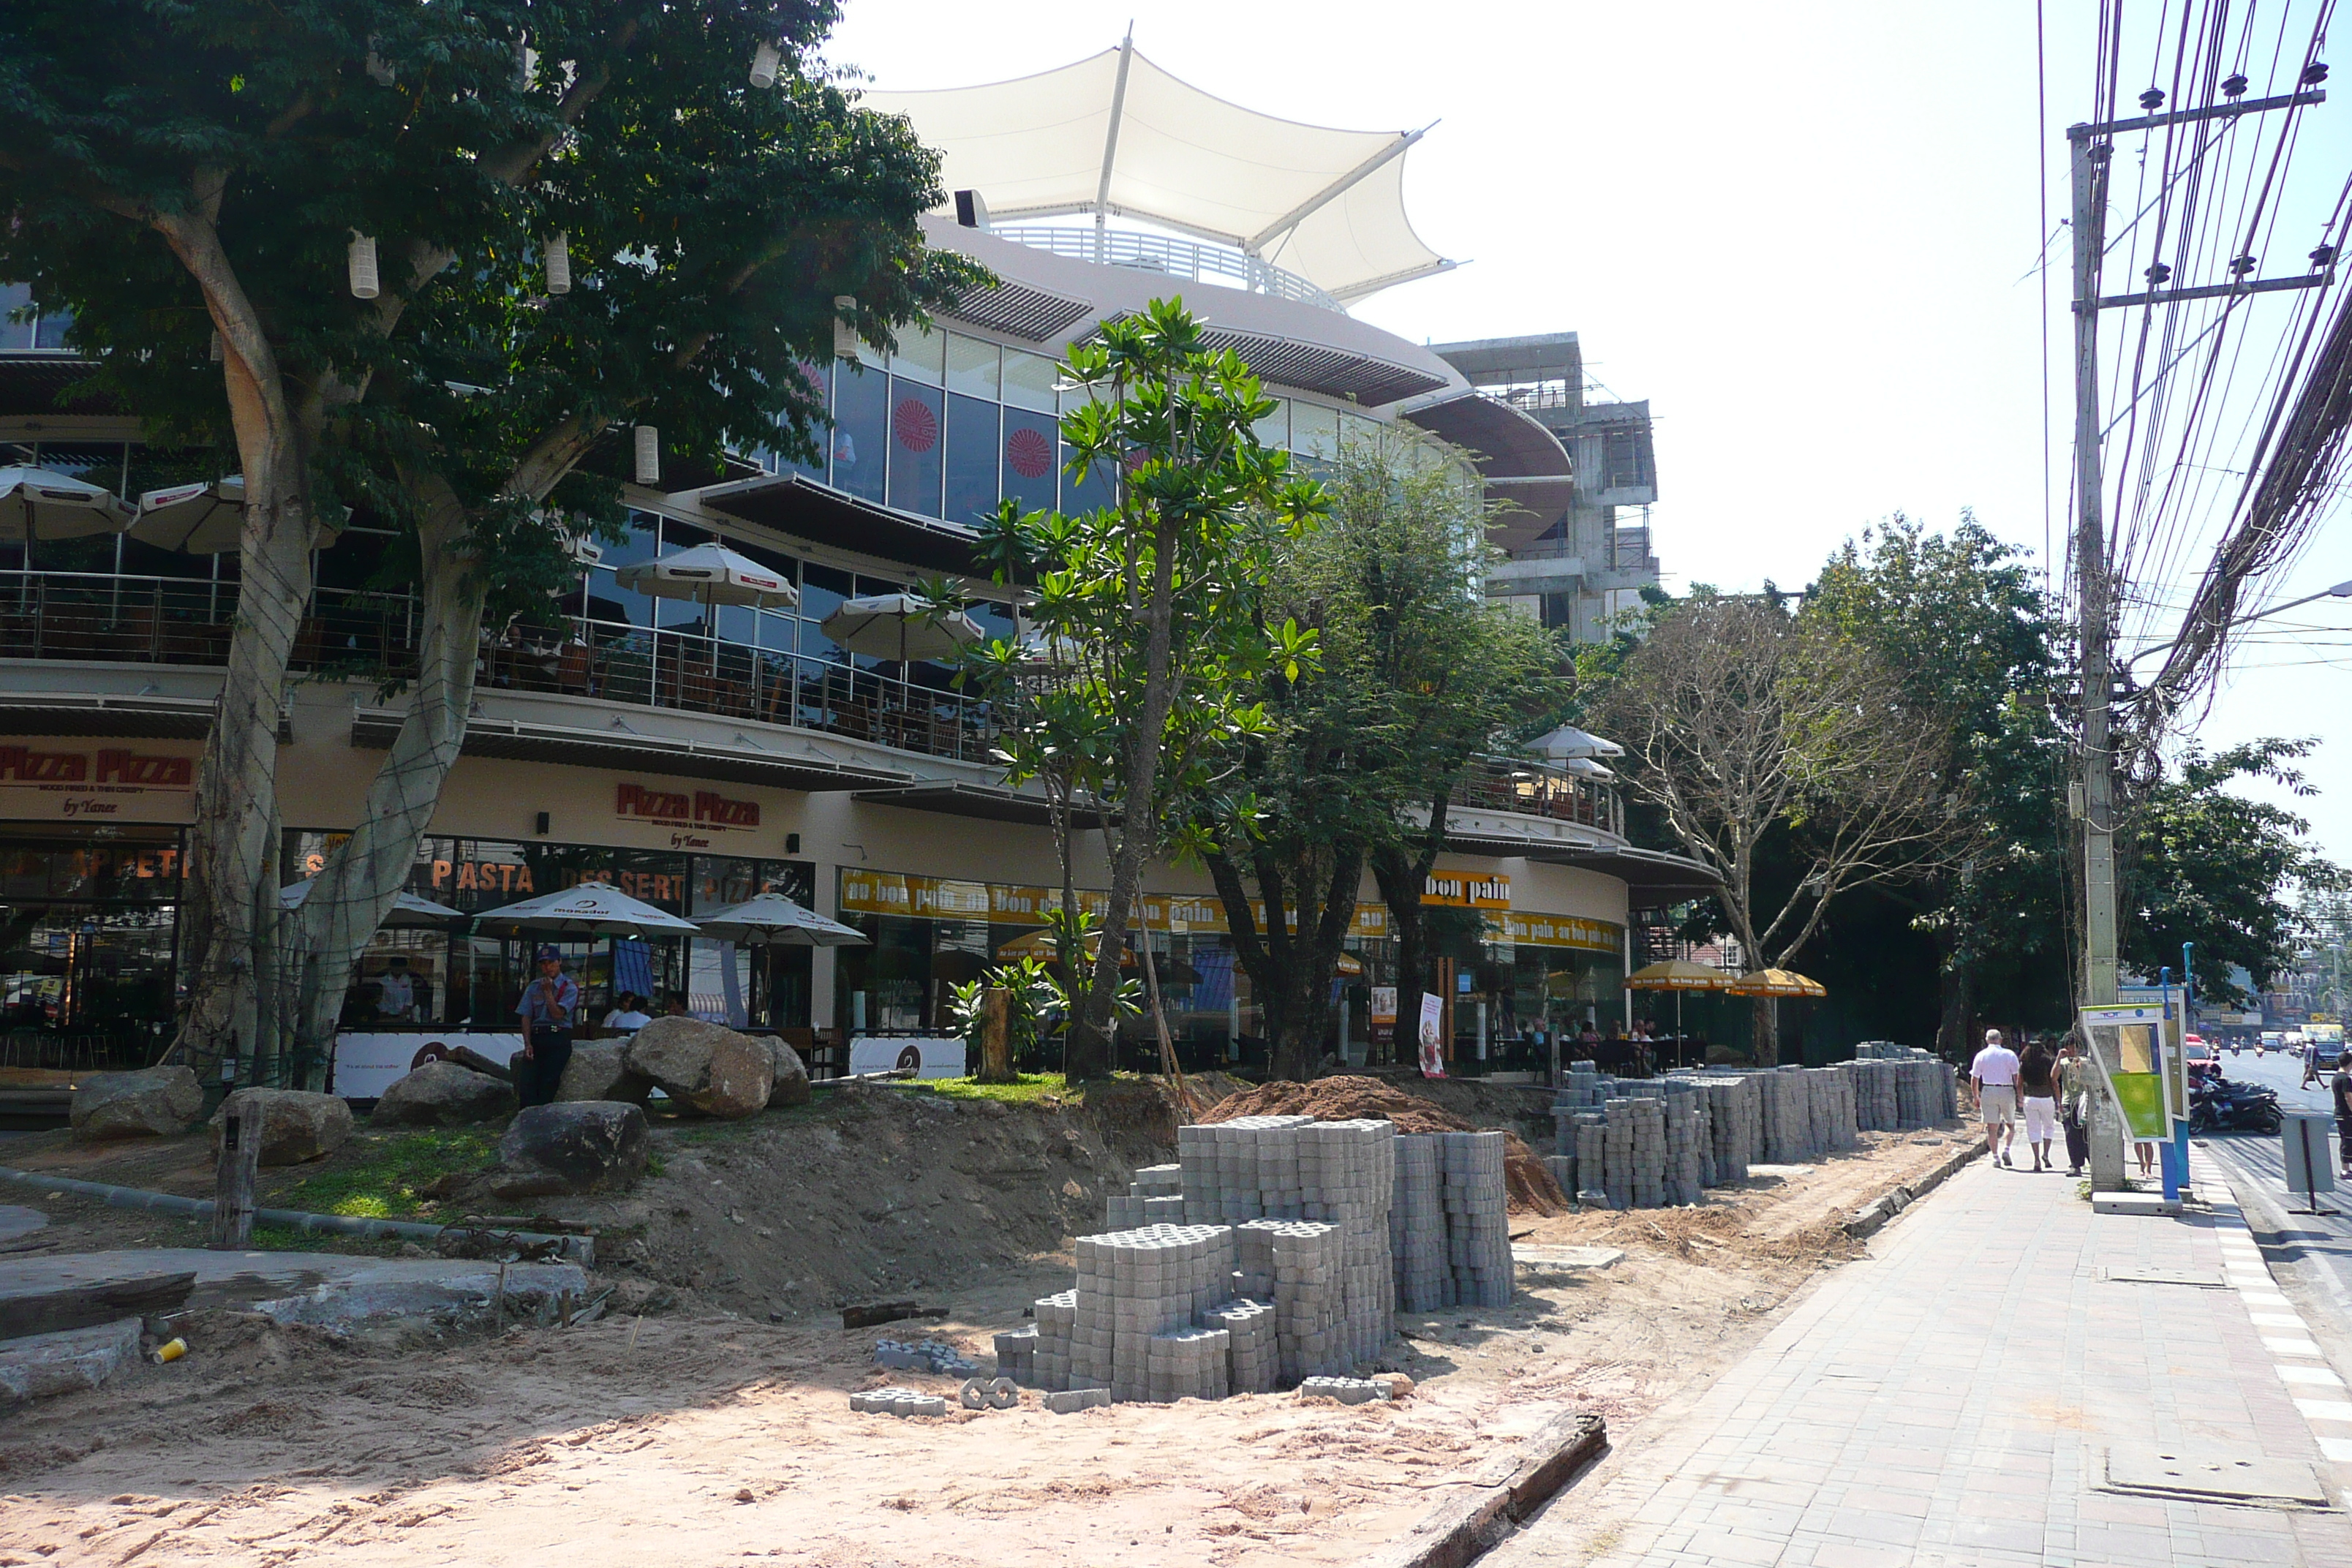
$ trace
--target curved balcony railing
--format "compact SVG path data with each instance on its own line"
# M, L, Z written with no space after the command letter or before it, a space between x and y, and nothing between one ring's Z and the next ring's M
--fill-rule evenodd
M1532 760L1483 758L1454 795L1454 804L1465 808L1505 811L1586 826L1622 839L1624 836L1622 804L1614 788L1601 781L1579 777Z
M996 237L1066 258L1152 272L1268 295L1343 313L1345 309L1327 291L1305 279L1232 247L1129 230L1024 225L994 229Z
M476 676L480 689L561 694L784 725L862 740L920 754L972 762L990 760L992 730L987 703L883 665L768 649L686 631L562 616L542 626L513 627L486 637ZM181 579L18 570L0 572L0 657L207 666L225 665L236 605L236 584ZM417 644L416 605L409 596L319 589L298 633L290 666L300 674L367 679L413 675Z

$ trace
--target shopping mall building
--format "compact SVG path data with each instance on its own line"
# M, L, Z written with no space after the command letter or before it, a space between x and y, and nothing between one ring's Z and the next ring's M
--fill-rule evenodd
M1571 511L1570 448L1522 406L1478 390L1447 359L1349 317L1349 302L1444 267L1406 223L1400 180L1410 136L1310 129L1220 102L1118 48L1045 77L960 91L874 95L943 151L956 206L925 220L932 243L972 256L1000 279L884 355L862 345L825 370L834 423L819 466L753 452L685 489L634 489L628 541L583 563L559 630L487 637L473 721L410 888L467 915L590 879L686 917L774 888L866 931L870 947L745 951L699 939L572 944L593 1016L616 990L686 994L696 1011L814 1034L825 1064L851 1037L939 1031L947 991L1038 925L1058 873L1044 804L991 763L991 714L940 666L853 655L819 630L840 602L949 574L990 599L969 521L1003 498L1070 510L1101 496L1061 470L1055 359L1107 320L1179 292L1279 399L1261 435L1313 464L1354 433L1406 419L1475 449L1489 484L1524 502L1510 534L1532 542ZM237 556L162 548L136 533L0 545L0 1038L125 1056L148 1049L173 1013L177 882L196 762L213 710L237 597ZM1631 847L1611 784L1520 759L1484 763L1448 818L1450 849L1425 899L1449 910L1456 1061L1470 1071L1544 1016L1622 1020L1629 916L1692 895L1706 880L1690 863ZM290 880L352 823L403 711L372 675L400 668L415 644L414 604L367 586L389 538L355 524L322 551L284 711L278 773ZM137 421L59 400L83 373L52 320L0 328L0 459L79 476L130 498L181 476L140 446ZM351 1029L382 1035L505 1027L522 973L522 947L456 921L380 932L346 1011ZM1247 1052L1255 1012L1205 878L1162 867L1149 878L1145 915L1188 1058L1201 1064ZM792 610L718 609L634 594L615 575L625 565L716 539L792 580L800 597ZM1365 973L1346 982L1348 1054L1388 1056L1375 1006L1393 975L1382 906L1368 881L1351 943ZM988 631L1010 631L1003 604L982 605ZM1097 856L1078 880L1106 885Z

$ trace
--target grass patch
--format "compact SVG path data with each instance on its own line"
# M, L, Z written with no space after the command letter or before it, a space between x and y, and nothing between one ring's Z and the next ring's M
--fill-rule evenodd
M422 1189L447 1173L477 1170L491 1162L499 1134L498 1129L468 1127L381 1134L359 1133L335 1158L329 1167L303 1179L268 1204L352 1217L371 1218L435 1218L439 1204L420 1195Z
M993 1100L1008 1103L1035 1103L1052 1097L1074 1103L1083 1102L1084 1088L1070 1090L1063 1073L1020 1074L1012 1084L982 1083L971 1078L910 1080L900 1086L914 1092L929 1092L950 1099L971 1100Z
M385 1258L397 1257L404 1238L368 1238L326 1232L305 1231L291 1227L257 1222L250 1233L247 1248L253 1251L312 1252Z

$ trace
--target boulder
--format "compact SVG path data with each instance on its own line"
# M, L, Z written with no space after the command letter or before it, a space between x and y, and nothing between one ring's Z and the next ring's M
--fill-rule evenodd
M184 1066L164 1066L130 1072L98 1075L82 1080L71 1097L69 1119L73 1141L89 1142L144 1136L172 1136L185 1131L200 1115L204 1095L192 1070Z
M0 1407L98 1387L121 1368L137 1362L142 1321L135 1315L100 1325L15 1338L0 1342Z
M373 1124L394 1126L452 1126L493 1120L514 1110L517 1100L511 1088L500 1080L446 1061L432 1061L387 1086L370 1118Z
M764 1042L772 1054L774 1071L769 1104L772 1106L794 1106L809 1102L813 1097L813 1089L805 1065L795 1049L782 1038L768 1038Z
M652 1080L631 1069L626 1063L628 1042L625 1040L579 1042L574 1045L556 1094L557 1102L608 1100L643 1104L652 1086Z
M348 1105L340 1096L271 1088L247 1088L235 1091L209 1121L215 1157L221 1149L223 1126L229 1106L258 1106L261 1117L261 1145L259 1162L264 1166L288 1166L322 1158L350 1140L354 1121Z
M645 1114L636 1104L593 1100L563 1102L526 1108L509 1125L499 1142L499 1165L490 1177L491 1191L507 1199L621 1191L635 1184L646 1173L651 1139Z
M765 1042L707 1021L685 1017L662 1017L648 1023L633 1036L625 1058L626 1067L648 1079L674 1101L709 1115L734 1120L753 1115L766 1107L776 1079L775 1061Z

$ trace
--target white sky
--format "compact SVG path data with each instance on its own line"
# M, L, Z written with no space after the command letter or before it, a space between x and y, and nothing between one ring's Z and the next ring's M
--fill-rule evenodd
M1268 113L1357 129L1440 125L1409 155L1406 203L1423 240L1469 266L1374 297L1353 313L1416 342L1577 330L1592 376L1619 396L1651 399L1658 423L1657 550L1672 584L1801 585L1844 537L1895 510L1943 526L1968 506L1995 532L2042 555L2049 526L2064 541L2068 353L2063 320L2053 319L2054 521L2045 521L2040 306L2034 5L2028 0L1931 6L1874 0L1639 5L1484 0L1454 8L1361 0L1131 0L1118 6L1060 0L853 0L827 54L889 89L939 88L1024 75L1115 45L1131 16L1139 50L1198 87ZM2299 804L2336 859L2352 856L2352 599L2293 612L2242 659L2201 735L2212 747L2270 733L2327 737L2309 771L2322 795ZM2066 214L2062 127L2091 114L2090 5L2047 0L2052 224ZM2332 183L2352 166L2352 73L2336 77L2344 94L2309 117L2297 161ZM2273 601L2352 579L2352 525L2335 515ZM2262 275L2296 271L2317 216L2285 228ZM2135 19L2153 23L2154 0L2134 0ZM2158 587L2178 601L2189 580Z

